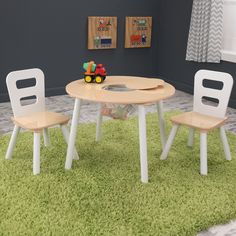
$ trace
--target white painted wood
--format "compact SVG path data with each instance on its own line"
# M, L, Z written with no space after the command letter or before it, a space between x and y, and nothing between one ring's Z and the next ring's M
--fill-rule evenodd
M40 112L45 110L45 93L44 76L43 72L39 69L35 68L33 69L22 70L10 72L7 76L6 81L10 99L13 111L14 116L23 116L34 113L35 112ZM18 89L16 85L17 81L28 79L32 79L30 78L35 78L36 81L36 85L32 87L29 87ZM22 105L21 103L21 99L24 98L29 97L31 96L36 96L36 102L32 104L26 105Z
M148 171L147 154L147 150L146 131L146 120L145 107L144 105L140 105L138 106L139 122L139 133L140 151L140 156L141 174L141 181L144 183L148 183Z
M236 51L234 52L235 51L222 50L221 53L222 57L221 55L221 60L226 61L232 62L236 63Z
M99 103L98 106L97 122L96 129L96 140L97 142L101 140L101 134L102 118L103 118L102 113L102 103Z
M21 70L12 72L7 75L6 81L10 99L14 116L14 122L24 128L24 123L18 122L21 118L26 120L26 123L36 124L36 128L39 121L36 119L32 121L32 117L36 117L39 113L43 113L42 116L42 120L48 122L50 112L45 112L45 90L44 73L39 69L35 68L33 69ZM51 126L45 125L38 129L31 128L35 131L34 135L34 139L33 170L33 174L37 174L40 173L40 133L37 132L43 129L44 142L45 146L50 146L50 140L47 127L44 129L42 128ZM9 145L6 155L6 159L11 158L12 154L16 141L17 134L19 133L20 128L17 126L15 126ZM30 79L35 79L35 84L30 87L18 88L16 83L19 81L28 80ZM64 123L68 122L69 118L63 116L59 116L58 121L52 122L53 124L57 124ZM21 99L32 97L33 95L36 98L34 103L22 102ZM29 119L25 119L26 116ZM47 113L47 116L44 115ZM34 114L37 113L37 115Z
M200 132L200 171L201 175L207 175L208 170L207 161L207 133Z
M190 147L192 147L194 144L194 136L195 132L194 128L189 128L189 133L187 145Z
M174 124L172 128L169 136L167 140L166 144L160 157L161 160L163 160L167 159L168 154L173 143L175 137L178 130L179 125L175 124Z
M225 116L233 84L233 79L231 75L227 73L214 71L204 70L200 70L196 73L195 77L194 86L194 99L193 110L202 114L208 115L220 118L224 118ZM215 81L219 81L223 83L223 87L222 90L215 89L209 88L203 86L203 80L205 79ZM214 98L219 100L219 102L218 106L207 105L202 102L202 97L205 97L203 96Z
M44 128L46 129L43 129L43 132L44 144L46 147L50 146L50 139L49 135L48 128Z
M208 119L219 118L225 120L225 117L228 104L233 84L233 79L231 75L227 73L205 70L200 70L195 74L194 91L194 99L193 110L195 114L199 113L206 116L206 122L208 116L212 116ZM200 173L203 175L207 175L207 134L207 130L205 130L199 126L200 134ZM178 128L175 124L172 129L164 149L162 153L160 158L163 160L167 158L168 153L172 144ZM222 89L216 89L204 87L203 83L205 79L213 81L216 81L224 83ZM225 154L227 159L231 160L230 152L227 140L224 129L221 128L221 137L224 147ZM202 103L202 99L204 97L214 98L219 100L218 106L214 106ZM194 142L194 129L189 128L188 146L193 146ZM192 122L185 123L192 127L193 123L193 116L191 117L192 112L187 113L186 114L186 118L189 113L189 120ZM172 121L177 123L177 121L180 126L182 124L181 120L177 120L173 116ZM202 127L204 127L204 120L202 120Z
M6 154L5 159L11 159L16 143L17 137L19 133L20 129L20 127L16 125L15 125L12 133L10 141L8 147Z
M67 144L68 144L69 140L69 131L66 125L62 125L60 126L63 134L63 136ZM75 146L74 149L73 159L78 160L79 160L79 156L77 152Z
M40 132L34 132L34 137L33 154L33 174L36 175L40 173Z
M69 137L69 141L67 151L65 166L65 169L71 169L73 157L74 151L75 142L76 138L78 122L79 118L79 114L81 105L81 100L77 98L75 100L73 115L71 124L71 128Z
M236 62L236 26L235 28L236 22L236 1L234 0L226 0L224 1L223 18L223 33L222 46L221 59L225 61Z
M229 5L233 4L236 4L236 0L224 0L224 4L231 4Z
M220 134L223 145L225 155L226 159L226 160L230 161L231 159L231 154L230 149L227 138L225 130L226 129L222 126L221 128L220 126Z
M163 108L163 101L159 101L157 104L158 118L159 121L160 135L162 147L162 151L164 149L166 142L166 130L164 117Z

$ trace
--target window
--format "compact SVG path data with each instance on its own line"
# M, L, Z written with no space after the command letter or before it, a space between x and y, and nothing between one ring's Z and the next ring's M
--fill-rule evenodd
M227 61L235 62L236 64L236 0L224 0L224 4L223 23L223 35L222 54L222 60Z

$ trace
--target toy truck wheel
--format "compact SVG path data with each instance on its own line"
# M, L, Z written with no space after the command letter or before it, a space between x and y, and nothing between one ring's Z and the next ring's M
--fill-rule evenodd
M91 83L92 81L92 76L86 75L88 76L85 76L84 80L86 81L84 82Z
M103 77L98 75L95 77L95 82L99 84L103 82Z

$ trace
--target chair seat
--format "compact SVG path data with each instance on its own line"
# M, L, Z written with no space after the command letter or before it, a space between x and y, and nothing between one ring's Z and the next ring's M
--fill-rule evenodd
M53 112L45 111L43 112L38 112L30 114L30 115L18 117L13 117L12 119L15 124L23 128L35 131L35 132L40 131L45 128L48 128L55 125L59 125L68 123L69 119L69 117Z
M171 121L176 124L180 124L184 125L201 130L201 131L206 132L211 130L224 124L224 123L227 119L227 117L223 118L218 118L206 115L197 112L191 111L193 112L186 112L182 114L171 117Z

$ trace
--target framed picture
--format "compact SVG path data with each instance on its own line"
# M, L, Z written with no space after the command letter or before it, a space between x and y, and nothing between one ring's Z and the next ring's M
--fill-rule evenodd
M89 17L88 18L88 49L109 49L116 48L117 46L117 17L111 17L95 16L91 16Z
M152 17L145 17L139 16L137 17L126 17L126 21L125 38L125 48L138 48L151 47L151 43L152 25Z

